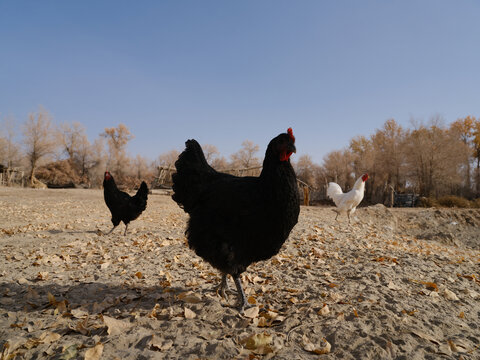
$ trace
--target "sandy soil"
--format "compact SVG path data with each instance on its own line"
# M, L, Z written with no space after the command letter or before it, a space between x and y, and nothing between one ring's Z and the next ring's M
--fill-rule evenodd
M112 227L101 190L39 190L0 188L0 350L2 359L312 359L480 359L480 210L388 209L380 205L358 209L356 222L349 227L343 217L338 224L331 208L303 207L300 220L279 254L270 260L252 265L245 274L243 281L251 307L241 314L236 310L234 292L227 301L216 294L215 287L220 279L217 272L187 248L183 234L187 217L167 195L151 195L146 212L130 225L129 234L123 237L123 224L109 236L101 235Z

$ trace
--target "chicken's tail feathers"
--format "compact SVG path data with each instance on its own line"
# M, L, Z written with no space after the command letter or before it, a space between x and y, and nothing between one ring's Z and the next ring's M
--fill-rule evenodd
M147 198L148 196L149 190L147 185L144 180L142 182L139 189L138 188L137 195L139 196L143 196L141 197Z
M149 190L147 184L143 180L137 192L133 197L133 201L136 205L136 206L142 210L143 212L146 208L148 197Z
M327 191L327 197L331 198L335 203L337 205L338 198L343 194L343 192L341 188L337 183L331 182L328 184Z
M216 172L207 162L200 144L196 140L193 139L187 140L185 144L186 148L179 156L175 163L176 171L172 176L173 185L172 188L174 192L172 199L182 206L186 212L189 212L195 204L202 187L210 175Z

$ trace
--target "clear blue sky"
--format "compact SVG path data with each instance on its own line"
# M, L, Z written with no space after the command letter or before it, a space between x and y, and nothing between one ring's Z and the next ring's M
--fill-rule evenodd
M135 136L128 147L131 155L141 154L153 160L159 155L172 149L182 150L185 139L192 138L215 145L226 158L239 149L243 140L248 139L260 145L262 158L268 141L291 125L297 138L297 155L308 154L319 164L328 151L344 148L355 135L370 135L391 117L408 128L410 117L427 120L431 115L440 114L448 123L466 115L480 116L480 2L443 0L401 1L284 1L280 0L204 1L193 0L149 1L47 1L2 0L0 4L0 118L11 114L19 124L41 104L50 111L57 123L78 121L84 124L91 141L106 128L125 123Z

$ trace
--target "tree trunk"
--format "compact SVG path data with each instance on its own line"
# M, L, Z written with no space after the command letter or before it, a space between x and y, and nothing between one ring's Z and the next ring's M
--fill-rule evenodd
M477 156L476 176L476 195L477 197L480 196L480 156Z

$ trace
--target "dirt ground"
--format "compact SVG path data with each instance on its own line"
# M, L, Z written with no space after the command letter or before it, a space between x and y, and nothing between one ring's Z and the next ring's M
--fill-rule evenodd
M349 227L344 217L337 223L332 208L302 207L299 221L279 254L270 260L250 266L242 279L251 307L241 314L236 310L234 293L225 301L214 290L220 279L218 272L195 255L185 243L184 233L187 216L167 195L150 195L147 210L129 226L129 233L123 237L123 223L109 236L101 235L111 229L110 215L100 190L45 190L0 188L0 359L353 359L480 359L480 211L475 209L388 209L381 205L357 209L355 220Z

